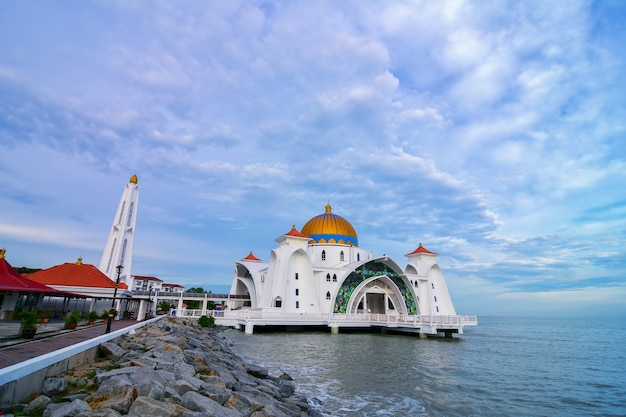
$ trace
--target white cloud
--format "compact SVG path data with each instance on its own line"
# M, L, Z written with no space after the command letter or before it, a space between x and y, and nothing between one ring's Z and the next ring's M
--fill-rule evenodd
M8 244L23 245L18 236L38 247L56 244L59 224L71 232L72 246L86 246L90 256L99 257L94 242L103 242L124 181L133 173L139 174L141 187L139 234L138 265L158 275L179 276L193 256L189 282L232 273L229 260L271 248L277 233L322 211L327 199L356 226L362 241L376 246L370 250L402 256L421 240L440 255L461 298L472 293L468 308L486 305L479 293L512 294L496 305L503 312L514 297L521 309L524 297L542 303L537 293L574 295L590 281L598 284L596 303L605 297L603 277L622 276L624 244L614 230L623 230L624 134L622 81L625 63L618 34L604 28L607 20L620 27L617 17L602 15L604 9L581 2L530 4L525 3L415 2L316 3L296 2L225 2L180 4L133 2L82 4L72 10L82 19L67 22L63 6L42 6L13 19L23 4L0 18L0 49L6 52L0 60L0 130L3 219L0 235ZM155 264L159 244L172 234L172 265ZM523 289L523 282L547 288ZM474 274L468 281L456 277ZM199 272L203 260L208 271ZM33 225L42 229L36 237Z

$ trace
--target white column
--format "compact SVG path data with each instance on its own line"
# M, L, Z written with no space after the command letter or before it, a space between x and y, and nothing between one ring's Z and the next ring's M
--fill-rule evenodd
M119 320L120 315L121 311L121 299L116 299L115 302L115 309L117 312L117 314L115 318L117 320Z
M202 312L201 310L201 315L207 315L207 310L208 298L208 294L205 294L205 297L202 303L202 308L201 306Z
M137 313L137 321L141 321L145 319L146 303L147 301L143 299L141 299L139 309Z
M245 334L253 334L253 332L254 324L251 322L247 322L245 326Z

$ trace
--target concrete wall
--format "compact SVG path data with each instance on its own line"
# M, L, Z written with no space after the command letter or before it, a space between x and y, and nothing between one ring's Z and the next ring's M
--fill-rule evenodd
M157 317L83 342L1 369L0 370L0 409L12 406L25 401L34 394L39 393L46 377L60 374L95 359L97 354L99 345L155 321L166 316Z

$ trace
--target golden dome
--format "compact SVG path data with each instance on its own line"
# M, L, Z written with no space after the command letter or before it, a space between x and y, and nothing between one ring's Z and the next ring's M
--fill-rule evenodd
M324 244L328 243L335 244L343 244L353 246L358 246L358 239L356 231L349 221L342 217L332 213L330 204L328 202L325 213L311 218L302 228L301 233L311 237L313 244Z
M133 174L130 179L129 182L135 184L139 183L138 182L138 179L136 174Z

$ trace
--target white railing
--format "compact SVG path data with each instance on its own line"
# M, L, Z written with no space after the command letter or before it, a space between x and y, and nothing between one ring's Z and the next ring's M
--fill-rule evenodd
M198 318L205 315L208 316L219 317L223 317L225 311L219 310L213 310L191 309L172 309L169 314L170 316L185 317Z
M427 315L407 315L371 313L329 314L289 313L277 311L249 310L239 310L235 311L229 310L222 311L218 310L198 310L178 309L172 311L169 315L181 317L199 318L204 315L234 320L249 321L259 321L318 322L329 323L333 322L346 323L353 322L379 324L384 323L410 325L416 327L422 326L445 327L477 326L477 316Z

